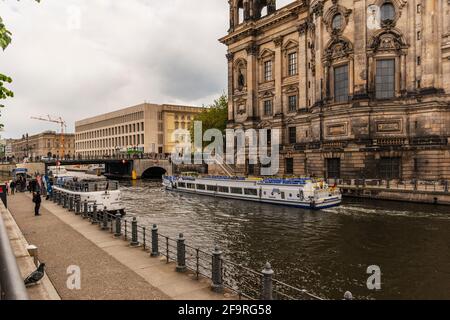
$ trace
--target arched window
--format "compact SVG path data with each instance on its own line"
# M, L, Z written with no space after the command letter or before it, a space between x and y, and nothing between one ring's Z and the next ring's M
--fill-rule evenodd
M394 5L392 3L388 2L387 2L383 4L380 9L381 21L384 22L389 21L393 21L395 18L395 14L396 14Z
M333 18L332 22L332 26L333 30L341 30L343 25L343 18L341 13L337 13Z
M353 82L350 76L353 71L353 46L351 42L343 37L338 38L330 41L326 47L324 61L324 77L326 80L326 87L323 88L325 95L325 99L335 103L346 103L352 95Z
M406 61L407 47L405 39L398 30L392 29L387 31L382 30L373 36L369 46L368 56L369 58L369 90L372 96L377 99L392 99L404 93L406 89Z

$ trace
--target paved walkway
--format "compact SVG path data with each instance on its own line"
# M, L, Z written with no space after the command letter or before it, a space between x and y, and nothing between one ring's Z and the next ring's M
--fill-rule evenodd
M40 260L46 263L46 271L62 300L117 300L132 299L141 300L145 299L149 300L170 299L164 293L148 284L144 279L122 264L43 207L41 217L34 217L33 204L29 196L22 194L17 194L8 198L8 206L28 242L38 246ZM79 266L81 270L81 290L69 290L66 283L68 278L67 268L73 265Z
M29 244L24 237L11 214L4 206L0 200L0 212L1 216L0 219L3 219L10 242L22 277L24 279L36 269L33 257L31 257L27 249ZM46 274L38 285L27 287L28 296L32 300L61 300L53 285Z
M39 258L47 264L47 273L62 299L114 299L142 299L213 300L232 299L237 297L227 294L215 294L210 289L210 281L206 279L195 280L193 273L182 274L175 272L175 265L166 263L164 258L150 258L148 253L139 248L130 248L127 242L120 239L115 239L110 232L100 231L98 227L58 206L52 202L43 201L43 206L41 210L42 217L34 217L33 206L29 195L18 194L9 198L9 208L17 222L28 242L39 246ZM72 265L78 265L81 269L81 291L67 289L66 283L68 276L65 270Z

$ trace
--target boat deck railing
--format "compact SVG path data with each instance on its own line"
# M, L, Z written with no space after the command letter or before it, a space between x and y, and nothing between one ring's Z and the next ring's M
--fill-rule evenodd
M119 183L116 181L104 181L100 182L67 182L63 185L61 187L70 191L79 192L93 192L108 191L112 191L119 190Z

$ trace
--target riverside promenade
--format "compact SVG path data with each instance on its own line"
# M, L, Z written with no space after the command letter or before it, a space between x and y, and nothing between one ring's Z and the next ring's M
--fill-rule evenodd
M8 198L9 210L28 243L35 245L39 248L39 260L46 263L46 272L59 297L64 300L213 300L233 299L232 295L213 293L210 288L210 282L206 279L197 280L193 274L175 272L175 264L166 262L164 258L152 258L141 248L131 248L128 242L115 238L109 233L100 231L97 227L51 202L43 200L40 217L34 217L33 204L29 194L17 194ZM81 289L68 289L67 281L70 275L67 271L70 266L79 266L81 273Z

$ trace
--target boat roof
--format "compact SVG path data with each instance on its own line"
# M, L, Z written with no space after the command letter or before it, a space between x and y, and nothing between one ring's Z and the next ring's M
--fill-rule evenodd
M304 185L313 181L309 178L250 178L240 177L218 176L207 176L201 177L183 176L179 177L184 181L208 180L213 181L222 181L227 182L231 181L235 182L250 182L259 184L282 185Z

